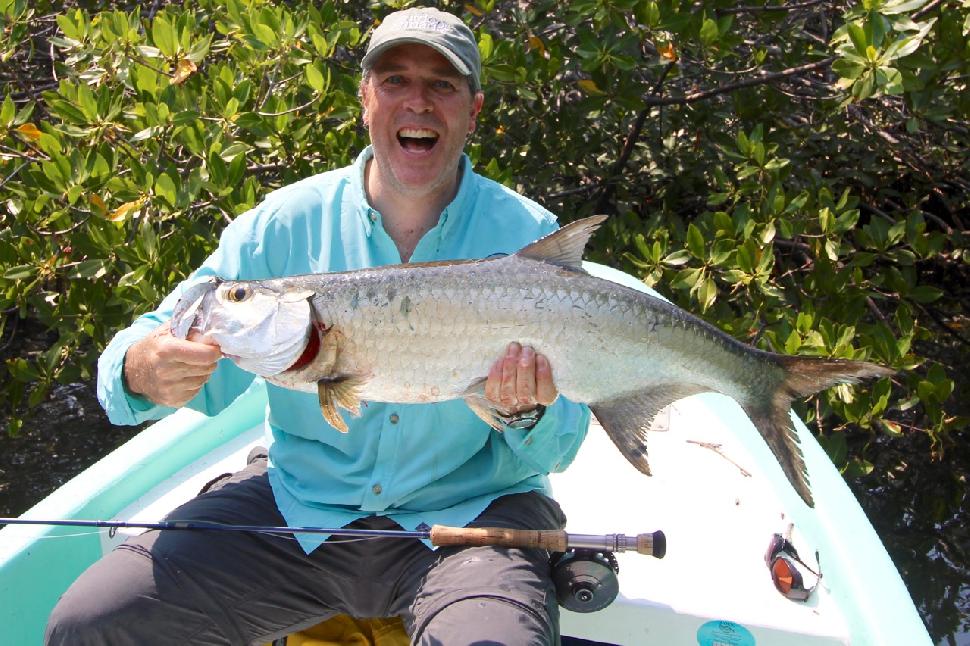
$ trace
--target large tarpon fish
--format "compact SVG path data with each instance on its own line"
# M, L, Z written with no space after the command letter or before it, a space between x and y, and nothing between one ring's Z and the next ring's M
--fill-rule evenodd
M655 416L667 405L692 394L715 391L737 400L775 455L788 479L807 504L814 505L802 453L788 413L792 400L842 382L892 374L889 369L867 362L780 355L750 347L662 299L588 274L580 267L585 244L606 216L597 216L574 222L508 256L484 260L402 265L256 281L211 280L189 287L176 306L171 324L174 335L185 339L192 328L215 342L238 366L282 387L317 393L324 418L339 431L348 430L338 408L359 414L360 401L431 402L463 398L482 419L499 429L498 412L484 397L484 383L490 367L512 340L530 346L550 360L558 392L574 402L587 403L619 450L638 470L649 475L645 437Z

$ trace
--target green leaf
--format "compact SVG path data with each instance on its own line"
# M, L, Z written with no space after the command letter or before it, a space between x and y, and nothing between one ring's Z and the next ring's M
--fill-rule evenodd
M845 58L840 58L833 63L832 70L842 78L854 80L858 78L866 69L866 65L863 63L851 61Z
M171 58L174 57L178 50L177 39L175 31L171 23L164 14L157 14L152 22L152 40L163 56Z
M3 278L10 280L18 280L32 277L36 275L38 268L32 264L25 264L8 268L4 271Z
M705 259L705 242L703 234L700 230L694 223L689 223L687 231L686 244L690 254L699 259Z
M689 262L691 255L689 251L685 249L681 249L666 256L662 262L667 265L674 266L681 266Z
M703 276L703 268L691 268L684 269L677 273L671 282L671 286L677 289L682 289L693 290L699 281Z
M903 81L902 76L899 70L891 67L881 68L876 71L876 83L886 94L897 95L903 93Z
M488 33L483 31L480 35L478 41L478 47L481 59L483 63L487 62L492 56L494 49L494 42L492 36Z
M155 194L165 200L170 206L175 207L177 204L177 191L175 183L169 175L165 173L161 173L156 179L154 189Z
M911 289L908 294L911 299L919 303L930 303L940 299L943 295L943 290L929 285L921 285Z
M11 96L9 94L5 96L2 106L0 109L0 123L5 127L9 127L13 122L16 110Z
M136 48L140 55L144 57L149 59L158 58L162 57L163 55L160 49L156 47L144 45L140 45L136 47Z
M83 39L83 35L77 24L70 18L68 14L60 14L55 16L55 19L61 31L66 37L75 41L79 41Z
M718 40L719 36L719 32L717 22L709 18L704 18L701 26L699 35L701 41L705 46L709 46Z
M923 40L915 36L902 36L894 41L884 52L879 60L887 63L909 55L916 51Z
M315 65L311 63L305 66L304 69L305 74L308 84L317 92L323 92L325 88L323 74Z
M106 261L103 259L89 259L78 263L73 269L71 273L71 278L78 279L87 279L99 277L106 273Z
M7 361L6 366L12 376L17 380L23 382L32 382L40 379L40 375L33 363L27 361L23 358L16 358Z
M767 224L762 232L761 241L764 244L769 244L774 240L776 233L775 221L771 219Z
M746 134L741 130L739 130L736 137L736 141L738 150L743 156L747 157L750 153L750 143L748 138Z
M702 311L706 311L714 302L717 296L717 287L715 281L709 277L705 277L698 287L697 292L697 299L701 306Z
M879 8L879 13L886 15L893 15L916 11L926 4L930 0L897 0L888 2Z
M862 26L856 23L848 23L847 28L848 34L858 54L864 57L866 53L866 49L871 45Z
M267 25L256 21L252 26L253 32L257 39L269 48L275 47L279 41L276 33Z
M868 72L852 86L852 95L856 100L861 101L871 96L874 91L874 74Z

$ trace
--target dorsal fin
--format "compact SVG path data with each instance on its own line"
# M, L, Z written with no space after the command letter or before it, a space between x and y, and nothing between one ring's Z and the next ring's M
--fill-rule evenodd
M608 215L595 215L567 224L560 229L522 248L516 255L536 260L565 266L575 269L581 269L582 258L585 247L593 232L607 219Z

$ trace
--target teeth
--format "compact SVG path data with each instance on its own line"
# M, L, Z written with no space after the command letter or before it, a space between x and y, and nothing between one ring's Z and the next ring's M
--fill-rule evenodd
M398 136L408 138L420 138L437 139L438 135L434 131L426 129L410 128L404 128L399 131Z

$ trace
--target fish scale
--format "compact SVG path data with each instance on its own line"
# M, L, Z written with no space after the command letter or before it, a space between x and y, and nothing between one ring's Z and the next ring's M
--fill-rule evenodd
M889 369L868 362L781 355L752 348L660 298L587 274L581 267L584 244L605 218L597 216L572 223L510 256L474 261L401 265L339 273L309 275L250 282L215 280L189 289L175 309L172 329L184 338L192 325L218 342L224 353L277 386L318 393L324 418L341 432L348 428L338 409L358 411L361 401L431 402L462 398L486 422L501 430L501 409L484 398L483 381L511 340L531 346L549 359L558 393L572 401L588 404L616 446L633 466L648 475L647 433L660 410L679 399L701 392L719 392L737 400L770 448L793 486L807 504L814 504L802 455L789 415L791 401L838 383L892 374ZM259 330L268 337L253 339L251 330Z

